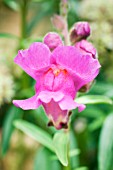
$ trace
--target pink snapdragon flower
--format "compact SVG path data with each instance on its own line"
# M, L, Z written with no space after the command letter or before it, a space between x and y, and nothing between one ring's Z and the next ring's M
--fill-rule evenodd
M36 42L31 45L29 49L19 51L18 54L14 60L16 64L17 64L28 74L34 79L36 80L35 91L35 95L29 99L23 100L13 100L14 105L21 108L25 110L33 109L37 109L41 104L44 108L46 113L50 120L57 129L60 129L67 126L68 121L69 117L69 111L78 107L79 112L85 109L85 105L78 103L74 100L79 89L84 85L91 81L98 75L100 66L98 60L93 58L88 55L83 55L76 47L70 46L58 46L52 53L46 44Z

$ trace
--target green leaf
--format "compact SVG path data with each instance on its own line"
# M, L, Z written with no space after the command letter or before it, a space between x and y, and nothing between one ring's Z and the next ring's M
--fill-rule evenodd
M78 168L74 169L76 170L88 170L88 168L86 167L80 167Z
M87 96L83 96L76 99L76 102L84 104L102 104L100 103L109 104L113 104L112 100L109 98L105 96L99 95L85 95Z
M24 133L28 135L40 143L45 146L52 151L54 151L52 140L52 138L49 133L45 132L45 131L38 127L33 124L26 122L28 121L20 120L16 120L14 123L15 127L19 129L24 132Z
M19 109L14 106L12 106L9 110L5 118L5 120L3 124L2 139L2 155L4 156L6 153L9 147L11 136L14 130L13 121L18 118L22 116L23 112L23 111Z
M38 170L38 166L41 170L47 170L51 169L51 165L49 163L49 155L46 149L44 148L40 148L36 154L34 162L34 170Z
M32 0L32 2L41 2L46 1L48 0Z
M102 109L99 108L98 105L89 105L88 104L87 109L85 109L82 113L81 111L81 116L85 117L98 119L99 118L104 116L105 114Z
M91 132L92 131L96 130L101 127L104 121L105 117L106 116L101 116L103 117L100 117L94 120L93 122L89 124L88 128Z
M53 144L55 151L56 154L61 163L65 166L69 165L68 164L68 148L69 138L69 134L62 131L57 133L56 133L53 138Z
M10 38L17 39L19 38L15 35L7 33L0 33L0 38Z
M4 3L10 8L17 11L18 9L19 11L19 5L16 0L3 0Z
M27 34L30 35L33 29L43 18L52 14L53 12L53 7L52 9L53 4L53 1L48 1L47 3L47 1L43 4L42 5L40 11L39 11L33 16L31 20L28 24L27 27Z
M70 135L70 149L74 151L74 150L77 151L78 150L78 154L76 154L76 156L70 157L70 162L72 170L73 169L78 167L79 165L79 156L77 155L81 152L80 151L78 148L76 137L76 135L73 129L74 128L71 128ZM70 150L70 152L71 152L71 151Z
M74 157L80 154L80 149L77 148L77 149L70 150L69 154L70 158ZM58 160L58 157L55 155L54 155L50 158L53 160Z
M112 170L113 168L113 113L109 115L108 115L104 123L103 127L101 131L99 142L99 147L98 162L99 170Z
M76 148L76 149L71 150L69 154L70 157L76 156L80 154L80 149Z
M53 170L51 169L57 170L61 170L61 166L58 161L54 160L51 159L51 157L52 153L47 149L43 147L42 147L39 149L38 150L35 157L34 166L34 170L38 170L38 168L42 170Z

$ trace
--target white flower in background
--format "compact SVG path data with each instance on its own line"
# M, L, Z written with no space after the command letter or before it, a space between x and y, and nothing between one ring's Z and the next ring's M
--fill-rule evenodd
M8 67L3 64L5 63L0 62L0 105L4 104L2 103L7 103L11 101L11 100L14 95L14 87L13 78L9 71L9 69L7 68Z

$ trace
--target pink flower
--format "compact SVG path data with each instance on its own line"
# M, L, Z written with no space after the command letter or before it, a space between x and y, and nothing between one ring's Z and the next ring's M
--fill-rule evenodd
M90 55L83 55L76 47L68 46L60 46L56 48L52 53L49 49L45 44L36 42L31 45L29 49L25 50L20 50L14 61L29 75L36 80L35 91L36 92L34 96L28 99L24 100L13 100L14 105L21 108L25 110L33 109L37 109L42 104L46 113L50 120L57 129L61 129L62 127L66 127L69 117L69 111L78 107L79 112L85 109L85 106L82 104L78 104L74 99L78 90L84 85L91 81L98 75L99 71L100 65L97 59L93 59Z
M44 40L44 44L46 44L49 48L51 51L55 49L56 47L64 45L63 44L61 37L56 33L54 32L49 32L49 33L45 35Z
M76 43L75 45L76 49L77 47L79 51L80 49L80 52L84 55L88 55L95 59L96 57L97 59L97 54L96 50L93 46L92 44L85 40L81 40L81 41ZM79 90L81 92L88 92L92 86L93 82L92 80L90 83L89 81L86 85L82 86Z
M96 50L91 43L85 40L81 40L81 41L76 43L75 46L77 48L82 52L82 54L86 55L90 55L91 57L96 58L96 54L97 54Z
M71 31L70 38L71 42L74 43L83 39L85 39L89 36L91 31L90 32L90 27L88 22L77 22L74 26Z

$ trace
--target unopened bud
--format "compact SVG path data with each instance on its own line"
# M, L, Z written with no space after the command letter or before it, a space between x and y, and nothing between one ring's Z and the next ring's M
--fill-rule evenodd
M94 59L97 58L97 54L96 50L93 46L92 44L85 40L81 40L81 41L75 44L75 47L79 49L82 53L82 54L87 55L87 54L94 58Z
M77 22L72 29L70 35L70 41L74 44L79 41L83 39L85 39L89 36L91 31L90 32L90 27L88 22Z
M58 15L54 15L51 20L51 21L53 25L57 30L62 32L64 30L65 26L65 22L62 16Z
M64 45L63 44L61 37L56 33L54 32L49 32L49 33L45 35L44 40L44 44L46 44L49 48L52 52L56 47Z

